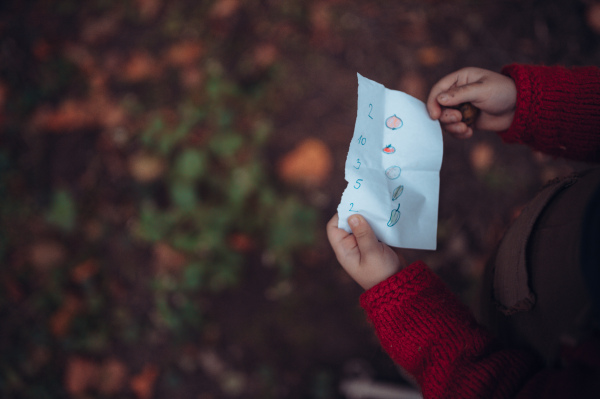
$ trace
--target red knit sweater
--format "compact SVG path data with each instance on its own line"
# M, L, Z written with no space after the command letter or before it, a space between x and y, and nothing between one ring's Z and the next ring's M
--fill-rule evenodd
M541 370L531 354L499 347L498 343L491 334L478 324L470 312L446 286L424 263L418 261L367 291L361 297L361 304L374 327L382 346L395 362L416 378L425 398L468 398L589 397L590 392L597 392L600 369L600 345L598 341L589 342L578 353L585 356L571 356L571 367L558 370ZM546 153L582 160L600 161L600 69L594 67L569 69L558 67L541 67L512 65L504 68L503 72L515 80L518 92L516 113L510 130L499 134L507 142L524 143Z

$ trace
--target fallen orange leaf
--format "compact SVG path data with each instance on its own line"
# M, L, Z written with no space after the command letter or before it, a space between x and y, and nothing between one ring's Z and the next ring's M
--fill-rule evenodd
M138 181L143 183L155 180L162 176L166 167L165 163L161 158L145 153L133 154L129 159L129 171L133 178Z
M471 164L476 172L483 173L490 169L494 162L494 150L488 143L482 142L475 145L472 149L470 155Z
M40 240L32 244L29 250L29 260L37 271L47 271L63 262L66 257L66 251L63 245L57 241L49 240Z
M250 250L255 246L252 239L249 235L241 233L232 233L228 238L228 244L234 251L239 252L246 252Z
M320 186L328 179L332 169L333 163L331 151L327 145L321 140L314 138L308 138L301 142L297 147L287 154L283 156L279 163L279 175L286 182L308 186Z
M96 274L98 270L98 265L96 261L92 259L89 259L77 265L71 272L71 277L74 282L78 283L82 283L84 282Z
M115 358L111 358L104 361L101 365L97 387L100 392L105 395L112 395L116 394L122 390L124 386L128 372L126 365L121 361Z
M146 20L154 18L157 15L161 5L162 0L135 0L141 17Z
M123 67L123 71L122 78L128 82L135 83L152 78L158 75L160 71L158 61L148 53L144 51L139 51L134 53L133 53Z
M159 373L159 370L157 366L153 364L147 364L140 373L136 375L131 379L130 384L130 388L139 399L146 399L151 397L153 393L155 383Z
M254 49L254 61L256 65L262 68L265 68L270 66L276 61L278 53L277 49L274 45L270 44L262 44Z
M173 45L167 50L165 57L166 62L172 65L181 67L193 65L195 63L200 59L204 52L204 47L199 41L185 41L184 42L180 42Z
M417 55L419 61L422 65L430 67L440 64L444 59L443 51L439 48L434 46L428 46L430 47L425 47L418 50Z
M81 308L81 301L73 295L67 295L62 305L50 318L49 323L51 332L57 337L64 337L67 333L71 325L72 320L79 312Z
M213 17L220 18L226 18L231 16L239 9L239 4L238 0L218 0L213 6L210 13Z
M88 389L93 387L97 384L99 373L99 368L93 361L76 356L68 358L65 373L65 387L67 391L70 394L74 396L83 394Z

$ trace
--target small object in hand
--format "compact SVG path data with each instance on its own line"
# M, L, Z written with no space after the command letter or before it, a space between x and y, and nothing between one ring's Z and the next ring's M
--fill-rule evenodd
M457 109L461 112L462 116L462 121L468 126L472 126L475 122L479 114L480 110L468 102L458 105Z

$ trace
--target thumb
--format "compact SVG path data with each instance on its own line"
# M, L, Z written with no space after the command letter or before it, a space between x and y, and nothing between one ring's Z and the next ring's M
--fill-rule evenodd
M348 222L355 237L361 254L361 258L372 252L377 250L379 246L379 242L372 229L362 215L353 215L349 217Z
M437 101L443 106L450 107L456 106L463 103L471 102L475 103L480 99L481 95L480 91L481 87L481 82L474 82L474 83L458 86L454 85L444 92L440 93L437 97Z

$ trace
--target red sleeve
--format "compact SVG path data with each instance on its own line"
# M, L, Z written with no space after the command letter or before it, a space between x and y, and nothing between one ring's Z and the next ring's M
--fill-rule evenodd
M407 268L367 291L361 297L361 304L374 327L382 346L395 362L416 378L420 385L425 398L513 398L536 370L535 362L530 355L517 351L500 349L495 339L482 327L478 324L468 309L451 293L443 282L422 262L415 262Z
M513 64L503 68L502 73L514 79L517 87L517 98L516 111L511 128L500 134L504 141L522 143L548 154L584 161L600 162L600 69L596 67L583 67L571 68L522 65Z

